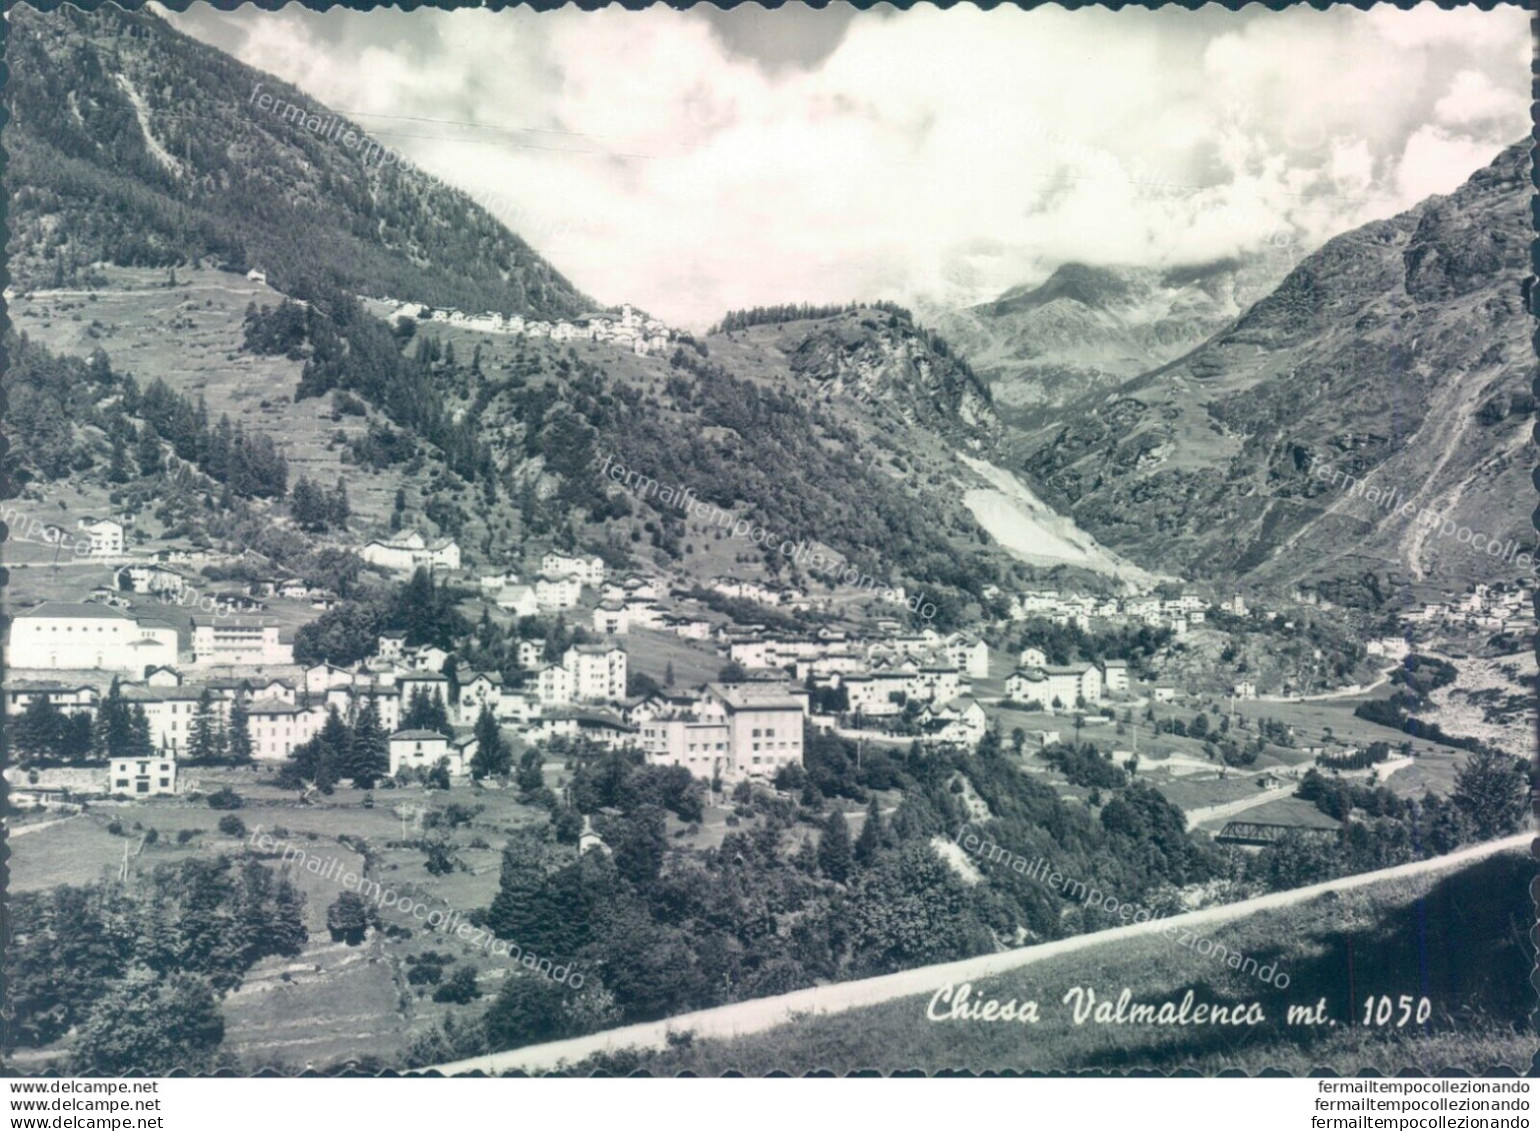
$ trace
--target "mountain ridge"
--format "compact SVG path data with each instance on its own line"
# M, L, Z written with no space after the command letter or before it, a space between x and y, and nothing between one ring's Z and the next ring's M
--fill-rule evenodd
M1343 595L1371 575L1381 587L1438 576L1460 581L1484 568L1417 534L1405 516L1375 514L1358 499L1334 497L1307 469L1327 464L1355 477L1393 477L1420 508L1459 509L1495 537L1532 542L1520 450L1534 403L1524 376L1531 359L1520 285L1527 270L1525 142L1509 148L1452 194L1428 199L1396 217L1363 226L1329 240L1230 326L1181 356L1109 391L1095 390L1072 402L1022 442L1022 468L1052 504L1069 510L1083 527L1134 558L1185 570L1241 576L1282 587L1304 582Z
M1111 388L1175 358L1231 323L1282 278L1288 248L1277 248L1266 254L1177 267L1062 263L1042 282L1011 287L990 301L962 308L932 302L920 305L919 312L960 349L986 381L1004 417L1030 428L1085 392Z
M22 5L12 10L8 50L11 117L4 137L15 185L8 221L10 269L17 286L60 286L88 281L91 263L167 267L209 260L237 270L260 268L282 289L303 298L328 287L361 293L381 291L433 305L554 317L574 315L597 306L488 211L414 167L371 157L309 125L345 120L298 89L178 32L156 15L107 6L88 12L66 7L45 15ZM259 108L259 91L274 93L295 115ZM135 50L134 43L153 43L156 51ZM368 131L346 123L361 138Z

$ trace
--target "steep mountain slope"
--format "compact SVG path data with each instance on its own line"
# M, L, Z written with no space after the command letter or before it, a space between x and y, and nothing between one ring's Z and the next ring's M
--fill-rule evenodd
M1526 440L1534 403L1527 383L1532 364L1521 286L1527 272L1529 182L1526 145L1511 147L1449 197L1434 197L1400 216L1343 234L1309 257L1230 328L1178 360L1107 393L1078 399L1022 446L1022 465L1046 495L1103 540L1143 562L1194 573L1248 577L1268 584L1312 583L1344 599L1381 599L1387 583L1491 578L1515 572L1453 540L1429 536L1416 513L1443 514L1498 541L1532 542ZM1330 468L1378 486L1374 499L1330 484ZM1394 505L1376 505L1380 494L1394 489Z
M87 281L91 263L165 267L207 259L241 270L260 267L277 287L303 297L324 286L470 309L558 316L592 308L593 304L495 218L460 194L348 137L349 125L295 89L178 33L154 15L105 5L90 13L67 5L45 15L23 4L10 10L8 103L12 114L3 139L11 160L10 269L18 286L61 286Z
M1014 287L992 302L961 309L925 305L919 309L971 360L1008 417L1030 421L1092 390L1106 389L1176 358L1226 326L1273 287L1292 263L1283 248L1277 253L1171 269L1065 263L1040 285Z
M251 103L258 85L332 120L297 93L171 31L154 15L19 12L12 54L15 122L8 132L17 323L44 352L7 384L35 435L18 435L13 457L38 508L61 509L79 500L134 518L140 534L246 546L298 567L321 547L349 548L391 524L457 536L473 564L508 562L533 539L604 549L617 563L644 556L700 577L731 570L815 584L821 577L777 551L713 531L658 499L629 496L604 479L605 456L755 522L781 539L818 545L877 582L925 588L940 623L960 620L985 587L1039 559L997 546L963 500L987 481L957 453L992 459L1003 433L985 388L943 342L897 307L864 308L748 328L647 358L595 341L562 343L439 324L387 326L382 305L356 296L384 294L466 308L561 315L591 306L513 235L461 196L410 170L366 164L338 141ZM347 523L299 529L298 475L328 486L345 477L354 513ZM260 491L224 457L226 433L262 437ZM1074 555L1041 555L1044 569L1098 568L1091 540L1070 528ZM266 269L266 282L231 273L249 264ZM171 483L179 459L199 470Z

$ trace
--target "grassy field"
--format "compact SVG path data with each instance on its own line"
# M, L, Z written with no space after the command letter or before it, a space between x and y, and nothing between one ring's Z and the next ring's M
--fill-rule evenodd
M713 681L728 660L717 653L714 646L706 642L685 639L669 632L642 628L634 628L620 640L627 653L628 671L641 671L662 683L669 664L673 665L674 685L678 690L694 687L704 682Z
M577 1066L576 1072L642 1070L655 1074L741 1072L746 1074L875 1071L1070 1072L1088 1070L1278 1070L1301 1075L1323 1067L1348 1075L1363 1070L1528 1070L1537 1043L1525 1020L1533 998L1527 982L1535 953L1524 928L1534 918L1527 888L1535 869L1525 854L1504 854L1452 873L1398 879L1349 892L1331 893L1294 907L1257 913L1244 921L1214 928L1209 939L1277 971L1267 983L1198 948L1155 934L1061 956L972 985L971 1000L1037 1001L1039 1020L1033 1024L950 1018L929 994L827 1016L810 1016L764 1033L731 1041L682 1039L666 1053L626 1054ZM1190 989L1197 1003L1259 1007L1263 1021L1239 1026L1077 1022L1066 996L1075 987L1091 988L1099 1001L1116 1000L1126 986L1138 1003L1179 1002ZM1432 1012L1425 1026L1363 1026L1364 1000L1381 995L1428 997ZM1291 1004L1322 1010L1309 1024L1286 1020Z

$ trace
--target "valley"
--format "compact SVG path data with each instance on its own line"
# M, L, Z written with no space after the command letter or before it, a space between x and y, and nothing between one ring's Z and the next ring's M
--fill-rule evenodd
M917 1065L946 1067L947 1027L899 1023L953 966L1002 998L1087 984L1094 961L1152 998L1199 985L1235 1005L1255 987L1036 877L952 850L966 829L1163 916L1195 918L1338 1000L1340 957L1367 939L1385 985L1412 967L1416 907L1456 908L1482 882L1523 893L1514 840L1527 828L1535 685L1526 274L1528 151L1514 145L1458 189L1321 245L1161 269L1062 263L1042 282L960 310L876 298L727 310L708 332L686 332L613 295L592 299L474 200L406 163L375 164L302 123L343 121L316 100L140 12L15 13L5 491L7 808L15 944L7 950L7 1064L20 1073L404 1071L447 1065L611 1070L809 1067L822 1047L856 1071L892 1030ZM1534 953L1494 903L1474 943L1490 961L1468 1007L1451 968L1417 1054L1505 1064L1518 1042L1501 974L1529 969ZM1218 1042L1155 1034L1114 1048L1060 1022L1044 1054L969 1033L974 1066L1049 1071L1229 1063ZM1291 1041L1275 1024L1237 1059L1301 1068L1316 1049L1378 1066L1396 1057L1366 1031ZM296 119L242 109L262 83L305 112ZM842 1010L812 1020L786 1011L822 1001ZM1460 528L1515 552L1478 553Z

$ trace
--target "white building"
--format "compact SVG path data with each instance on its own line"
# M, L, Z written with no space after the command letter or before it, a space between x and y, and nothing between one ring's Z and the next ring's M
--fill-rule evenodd
M149 758L116 758L111 760L108 771L108 790L111 794L137 797L174 794L176 790L176 763L174 758L167 756L157 756Z
M393 733L389 739L389 772L394 777L403 768L431 770L442 761L447 761L450 775L461 776L469 769L463 754L464 750L442 734L427 730L404 730Z
M602 588L605 578L605 566L602 558L596 556L568 555L558 551L551 551L542 556L540 572L550 577L576 576L581 584L597 589Z
M150 668L176 665L177 643L175 627L148 620L141 624L122 611L106 605L59 602L47 602L14 616L6 657L10 669L94 669L119 671L139 680Z
M307 668L304 673L304 685L306 692L313 696L319 696L334 688L352 687L355 678L354 674L346 669L328 663L322 662Z
M114 557L124 555L126 546L124 525L114 520L85 517L80 519L77 525L89 542L91 557Z
M151 741L156 750L175 753L185 751L190 741L194 720L202 694L202 688L181 686L125 687L119 692L126 702L143 709L149 728ZM227 718L229 701L222 697L211 697L211 708L216 718L222 722Z
M495 574L485 575L478 579L478 586L485 595L494 596L503 589L510 586L518 585L521 580L520 575L516 571L509 569Z
M987 644L982 640L959 633L948 638L944 645L944 650L950 661L964 672L971 678L986 679L989 673L989 656Z
M1119 660L1106 660L1103 666L1105 690L1109 693L1117 693L1128 692L1130 685L1127 661Z
M648 713L648 717L638 722L638 741L650 765L683 766L695 777L709 780L719 775L726 777L728 768L730 732L725 704L709 696L683 704L669 704Z
M326 722L327 710L319 705L305 708L277 699L257 699L248 706L248 729L252 740L253 758L262 761L278 761L289 757L295 748L312 739Z
M728 763L723 777L735 779L772 777L782 766L803 760L803 728L805 700L792 694L790 688L774 684L709 684L705 692L724 707L728 726Z
M666 628L682 638L698 640L706 640L710 638L711 630L711 623L704 618L684 616L664 616L664 624Z
M639 715L637 740L650 764L684 766L693 776L709 780L717 776L727 781L772 777L782 766L802 760L804 702L783 684L711 684L699 696L661 700Z
M1005 685L1006 697L1013 702L1022 703L1036 702L1045 707L1051 702L1048 692L1048 678L1039 666L1019 669L1006 679Z
M1018 662L1020 667L1024 669L1037 668L1047 667L1047 656L1041 649L1033 647L1026 647L1020 654Z
M563 706L573 702L575 677L573 672L563 666L555 664L547 664L537 669L534 674L534 685L539 702L544 706Z
M537 604L542 608L556 610L571 608L577 605L581 595L582 583L574 573L555 577L543 576L536 580L534 592Z
M619 702L625 698L627 681L627 653L617 646L606 644L578 644L569 648L563 656L562 665L572 676L572 693L575 700L595 702L602 701Z
M594 631L606 635L623 635L628 633L631 623L631 615L623 603L611 601L604 601L594 609L592 624Z
M494 715L499 714L503 691L501 674L494 673L475 673L460 681L455 721L460 725L473 726L477 721L483 708L489 708Z
M63 714L86 714L94 717L101 695L96 687L89 685L74 685L44 681L15 681L7 684L4 690L5 714L12 716L22 715L34 700L47 700Z
M419 532L413 531L393 538L372 540L361 549L360 555L366 562L399 572L410 572L420 567L454 572L461 568L461 551L454 539L445 537L429 542Z
M178 594L188 583L180 574L161 565L150 563L136 563L122 567L116 572L115 579L118 590L151 595Z
M193 622L193 664L198 665L285 665L294 663L292 645L281 642L279 624L259 619L235 617L215 617L211 618L195 618Z
M1047 678L1044 702L1046 708L1074 709L1082 698L1087 704L1099 702L1102 697L1102 671L1092 663L1077 663L1063 666L1050 665L1041 669Z
M540 603L534 588L528 585L521 584L507 586L498 591L494 601L499 607L520 617L537 615Z
M982 706L970 697L963 697L941 706L928 706L920 715L920 722L931 729L928 737L940 742L974 746L983 739L988 729L988 717Z

